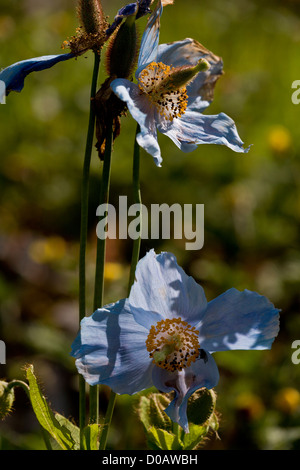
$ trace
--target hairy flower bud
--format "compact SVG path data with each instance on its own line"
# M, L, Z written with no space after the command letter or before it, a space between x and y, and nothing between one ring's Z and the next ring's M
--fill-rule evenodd
M187 415L189 422L199 425L204 425L214 413L216 401L216 395L214 391L203 388L195 392L190 398L188 402L187 411Z
M8 388L8 383L4 381L0 381L0 420L3 420L10 412L12 408L14 400L15 397L13 388L9 387Z
M136 19L135 15L130 15L121 25L112 36L110 42L107 52L106 62L107 64L107 71L110 77L128 78L132 72L137 59L137 37L135 19Z
M152 427L163 429L167 431L172 431L172 422L164 411L171 402L170 398L166 394L156 393L152 393L147 396L142 396L140 399L139 406L137 411L140 419L144 426L147 431Z

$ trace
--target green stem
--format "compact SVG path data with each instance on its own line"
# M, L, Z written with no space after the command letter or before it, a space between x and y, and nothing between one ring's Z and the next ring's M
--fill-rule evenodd
M133 161L133 194L134 202L141 205L140 178L139 169L140 171L140 148L135 138L134 146ZM111 422L115 404L116 400L116 393L111 390L110 395L109 401L106 414L104 423L100 439L99 450L104 450L106 447L108 433ZM142 227L141 210L140 213L140 235L133 243L133 248L128 287L128 295L129 295L131 287L134 281L135 272L137 263L139 259L140 246L141 242L141 233ZM139 131L139 126L137 126L136 135Z
M82 173L81 192L81 214L80 237L79 268L79 322L86 316L86 253L88 226L88 210L89 188L90 165L93 143L95 123L95 113L92 101L95 96L97 88L97 82L100 64L100 55L98 52L94 52L94 64L91 87L90 97L91 101L90 104L89 121L86 142L84 161ZM80 441L82 444L83 429L86 424L86 386L84 378L80 374L79 379L79 415Z
M97 238L97 243L96 268L95 277L94 300L94 310L95 310L103 305L104 279L105 256L106 246L106 239ZM103 166L100 199L100 205L108 205L111 168L112 135L112 122L107 124L107 131ZM91 423L98 423L99 417L99 386L90 386L90 419Z
M27 395L29 397L30 397L29 392L29 388L28 384L20 380L16 380L14 379L8 383L6 387L6 391L8 391L14 388L15 387L19 387L23 389Z
M16 387L19 387L23 389L30 401L30 389L28 384L20 380L18 380L14 379L7 384L6 391L8 391ZM47 450L52 450L51 442L50 441L48 432L40 425L41 431L45 444Z
M135 137L134 145L133 164L133 195L134 203L140 205L140 234L138 238L133 242L133 247L129 279L128 290L128 296L129 296L131 288L134 282L136 268L139 258L141 241L142 227L142 214L141 203L142 205L140 186L140 148ZM136 135L140 132L140 128L137 124Z

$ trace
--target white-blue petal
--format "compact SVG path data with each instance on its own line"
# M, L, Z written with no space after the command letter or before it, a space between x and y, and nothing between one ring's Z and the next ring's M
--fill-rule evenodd
M132 312L136 321L148 329L158 321L168 318L178 317L192 325L198 322L202 311L206 309L207 303L204 291L200 285L196 283L194 279L186 274L181 267L178 266L175 256L170 253L163 253L156 255L153 249L146 256L139 261L135 275L135 281L131 289L128 301Z
M14 64L4 69L0 73L0 79L4 82L6 86L6 90L7 94L11 91L15 91L19 92L23 89L26 76L32 72L44 70L50 68L59 62L68 60L75 57L75 54L71 53L64 54L43 56L21 61Z
M90 385L103 384L107 385L118 394L132 394L152 386L152 371L153 365L149 356L145 343L149 332L144 327L137 323L127 307L126 300L122 300L114 304L108 305L95 311L92 316L83 318L80 331L72 346L71 355L76 358L75 364L79 372Z
M197 327L200 332L200 344L202 348L211 352L228 350L269 349L273 342L279 331L279 310L265 297L257 293L246 290L242 292L232 288L208 303L207 308L202 318Z
M237 152L242 153L248 152L250 147L244 149L243 143L238 134L234 121L224 113L211 116L202 114L188 109L180 118L176 118L169 124L162 121L158 122L158 130L169 137L182 151L189 152L195 149L198 144L215 144L224 145Z
M153 61L156 61L158 49L159 39L160 19L163 9L161 2L161 0L159 0L155 8L149 18L144 32L142 37L139 55L137 67L136 76L140 73L141 69Z
M162 159L159 145L157 139L156 127L154 117L154 108L150 106L150 102L146 95L141 93L137 85L125 79L116 79L111 82L111 87L114 92L122 101L126 102L128 108L133 118L136 120L140 127L140 132L137 136L137 141L141 147L145 149L154 159L157 166L161 166Z
M172 421L178 423L184 430L187 434L189 432L189 428L187 416L187 406L189 397L197 390L203 387L210 389L216 386L219 380L219 371L214 359L208 352L206 352L207 360L199 359L190 366L181 371L173 372L169 372L166 370L159 367L155 366L153 370L153 383L158 390L167 393L175 390L175 397L165 411Z

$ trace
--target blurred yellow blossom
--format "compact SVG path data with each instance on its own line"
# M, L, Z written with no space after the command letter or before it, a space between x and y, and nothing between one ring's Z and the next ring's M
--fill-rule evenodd
M66 242L62 237L54 236L43 239L39 239L33 242L32 243L29 249L29 255L33 261L40 264L47 263L62 259L65 255L66 251Z
M115 262L106 262L105 267L104 276L106 281L114 281L118 280L122 278L124 274L124 267L122 264Z
M285 387L287 388L283 388L279 391L275 397L275 404L278 409L286 413L290 414L294 412L299 408L300 404L300 394L297 389L296 389L292 387Z
M286 152L290 150L292 142L292 138L289 129L288 129L284 126L280 125L276 125L271 128L268 135L268 143L272 151L276 153L281 154Z

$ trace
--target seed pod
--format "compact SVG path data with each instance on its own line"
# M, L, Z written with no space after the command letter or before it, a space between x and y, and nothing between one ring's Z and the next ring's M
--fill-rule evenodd
M79 0L77 8L77 13L80 21L80 25L84 28L85 32L89 34L94 34L101 33L103 28L104 19L103 8L102 10L101 0Z

